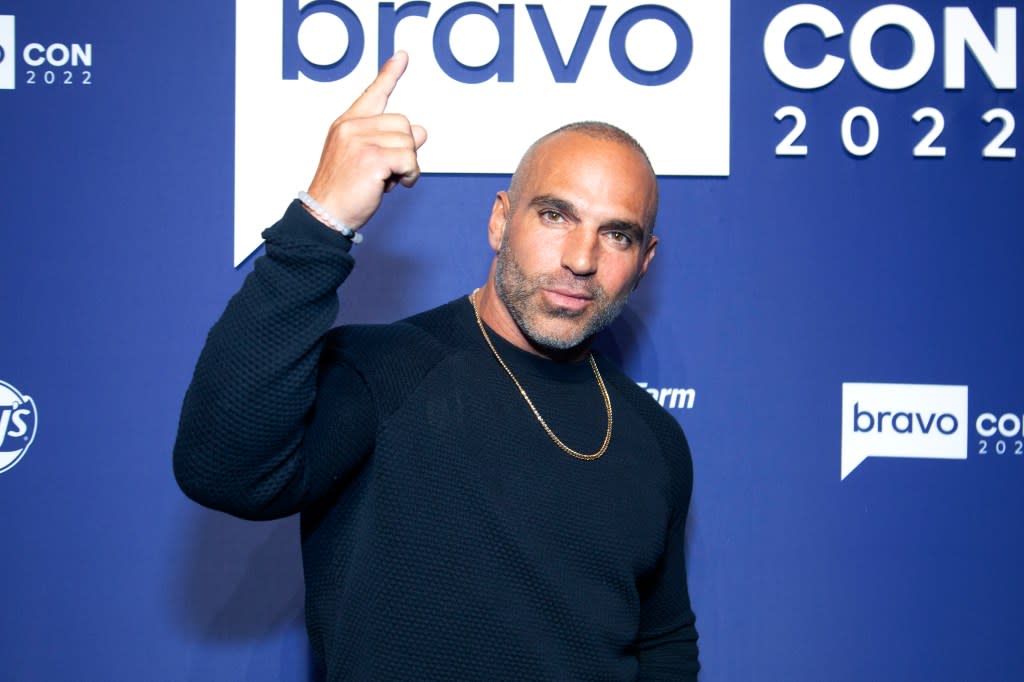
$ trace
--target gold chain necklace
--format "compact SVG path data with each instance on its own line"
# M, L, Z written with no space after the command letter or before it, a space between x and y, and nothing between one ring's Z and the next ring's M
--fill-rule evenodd
M511 379L545 432L562 451L575 458L588 461L595 460L604 455L610 443L613 424L613 416L610 398L592 353L588 357L604 402L607 418L607 427L602 446L595 452L590 454L582 453L571 448L561 441L544 420L520 383L498 353L489 336L481 319L475 296L480 289L475 289L469 297L472 305L477 323L488 346L500 365Z

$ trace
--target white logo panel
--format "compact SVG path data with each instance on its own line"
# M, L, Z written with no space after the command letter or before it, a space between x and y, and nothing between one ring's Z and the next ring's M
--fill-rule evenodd
M333 0L311 5L290 0L237 0L236 59L235 263L243 261L260 243L259 232L279 216L296 191L306 187L314 171L328 126L375 76L381 60L398 48L410 53L410 66L388 107L427 127L430 138L419 154L422 170L429 173L511 173L525 148L543 133L575 120L604 120L628 130L645 146L659 175L725 176L729 171L729 2L664 0L659 4L643 4L635 0L609 0L597 6L565 2L458 2L376 3Z
M15 17L8 15L0 15L0 90L15 88L16 80L16 73L15 69L16 59L15 26Z
M967 459L968 413L968 386L954 386L910 384L843 383L842 424L841 479L845 478L868 457L892 457L938 459Z

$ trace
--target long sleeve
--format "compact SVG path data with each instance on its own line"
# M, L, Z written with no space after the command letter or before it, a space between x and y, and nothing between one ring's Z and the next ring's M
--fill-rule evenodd
M184 400L174 452L174 474L185 493L202 504L246 518L274 518L297 512L322 495L371 450L375 424L374 406L360 374L340 361L321 368L320 358L325 336L337 315L336 289L353 269L349 240L317 223L296 201L277 224L264 232L267 249L210 332Z
M637 650L640 667L638 680L649 681L663 680L677 682L696 681L700 667L698 657L697 632L688 592L685 556L685 527L692 486L692 463L686 446L685 473L679 485L680 504L676 509L667 535L666 548L658 567L642 586L641 619Z

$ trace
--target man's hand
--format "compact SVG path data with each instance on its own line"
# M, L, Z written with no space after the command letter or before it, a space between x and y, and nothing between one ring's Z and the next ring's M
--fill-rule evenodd
M408 55L400 50L385 63L376 78L355 102L330 127L317 170L308 191L325 209L349 227L357 229L367 222L379 207L383 194L399 183L410 188L420 176L416 151L426 141L427 133L423 127L411 124L403 114L384 114L389 97L408 65Z

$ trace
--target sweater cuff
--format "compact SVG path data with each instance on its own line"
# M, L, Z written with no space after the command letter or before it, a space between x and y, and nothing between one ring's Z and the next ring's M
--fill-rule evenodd
M263 231L262 236L264 240L270 241L312 244L335 250L339 249L349 253L353 243L352 240L322 223L314 217L305 209L300 201L296 199L291 202L281 219L275 225Z

